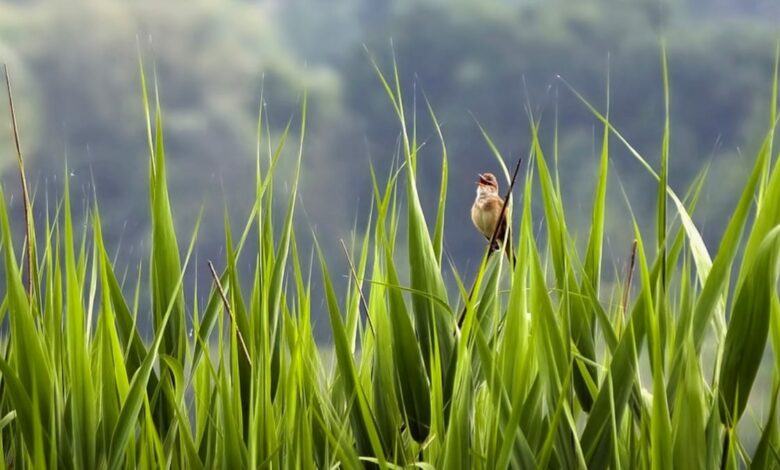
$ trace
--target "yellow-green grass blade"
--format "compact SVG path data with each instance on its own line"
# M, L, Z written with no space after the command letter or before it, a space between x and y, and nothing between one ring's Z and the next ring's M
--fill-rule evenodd
M34 318L34 306L28 300L14 253L13 244L5 197L0 197L0 230L2 230L3 252L6 286L6 299L10 320L10 352L6 355L10 369L18 372L19 389L31 392L35 390L37 399L31 403L31 407L16 408L20 420L33 420L24 436L31 449L35 449L35 427L42 425L33 419L33 414L42 417L51 415L54 401L53 392L53 365L49 360ZM53 437L39 430L42 439L41 446L48 448ZM17 401L22 400L20 395Z
M768 233L746 271L746 275L737 289L725 341L722 366L719 381L721 422L730 427L735 426L745 409L761 360L766 344L769 328L769 319L773 301L776 296L776 285L780 268L778 261L780 250L780 227L776 227Z
M357 371L350 348L343 320L329 273L327 269L323 254L315 238L315 243L320 264L327 303L327 308L332 331L338 369L345 386L345 397L351 408L350 414L353 434L357 445L358 452L363 456L372 456L378 458L381 464L386 460L374 417L371 412L365 393L358 378Z
M756 470L776 467L780 463L777 452L778 440L778 432L777 409L778 386L775 383L771 396L771 403L766 422L759 441L749 466L751 470L756 469Z
M540 360L540 370L544 370L546 376L545 383L550 391L558 390L563 382L568 367L567 350L565 340L562 335L549 293L546 287L545 276L539 254L533 247L529 250L530 258L530 296L531 322L539 328L536 333L541 336L536 340L537 349L536 353ZM526 233L527 240L534 240L532 233Z
M628 150L630 155L637 160L644 169L656 180L660 180L661 176L656 172L642 155L638 152L609 120L601 113L581 94L567 82L559 77L564 84L586 107L598 120L608 127L610 131L624 146ZM704 244L700 233L697 231L692 232L686 231L691 245L691 249L697 253L694 259L704 261L704 265L697 265L697 272L700 277L707 272L711 264L710 257ZM672 188L667 185L665 190L677 207L684 207L679 198ZM682 225L688 230L695 227L687 212L679 212L678 215L686 222Z
M580 443L589 468L603 468L612 460L613 444L609 430L613 422L620 422L626 412L630 395L636 384L635 379L638 369L637 357L645 336L645 317L647 310L644 302L640 301L634 307L630 315L630 319L613 354L605 380L612 381L612 387L601 387L596 397L580 438ZM652 294L643 288L638 296L648 296ZM651 279L656 279L657 264L651 274Z
M441 126L427 97L424 95L427 108L432 122L433 122L441 147L441 157L440 186L433 240L434 250L438 261L441 266L443 253L444 227L448 179L448 158L447 149L441 128Z
M650 421L650 436L652 469L659 470L672 468L672 459L673 453L671 425L667 401L662 354L663 344L661 336L661 312L653 304L652 295L645 295L639 300L644 303L646 327L651 358L653 400ZM634 231L637 242L637 257L639 261L640 277L643 292L652 292L651 275L647 265L644 248L638 226L634 220ZM665 263L662 257L661 266ZM663 283L662 279L655 282Z
M169 321L172 315L177 297L171 296L160 326L156 331L154 340L149 349L147 355L138 369L133 376L127 396L124 402L115 427L113 431L108 461L110 468L117 468L126 450L126 446L132 432L137 424L138 414L144 402L148 400L148 396L145 392L152 370L153 366L157 359ZM188 263L194 247L200 220L199 216L194 229L184 264L185 268ZM178 293L182 285L184 276L184 269L182 269L175 286Z
M454 389L452 393L452 402L448 426L445 438L442 460L439 465L440 468L455 469L466 469L471 468L472 456L471 450L472 446L472 415L471 410L474 405L473 395L474 391L471 373L471 362L469 348L465 346L465 340L461 339L458 343L457 351L456 370L454 376ZM471 317L467 314L465 324L467 329L471 322Z
M770 157L766 160L761 179L758 192L758 204L760 206L764 197L769 180L772 158L774 138L774 133L778 120L777 110L778 92L778 84L779 78L778 74L780 67L780 40L776 46L774 68L773 78L771 88L769 123L769 143L768 150Z
M385 88L399 120L403 142L403 155L406 166L407 227L410 280L410 288L430 293L437 297L446 299L447 295L438 260L423 212L418 192L415 173L416 148L410 146L403 106L398 70L394 60L393 72L395 80L395 90L392 90L374 61L374 68ZM439 345L441 362L446 369L449 365L454 347L449 322L443 317L445 312L426 297L414 294L412 300L416 331L423 353L426 368L430 377L430 355L432 351L433 328L441 341Z
M351 342L351 347L354 352L357 345L358 329L365 326L361 321L360 311L364 306L363 286L365 274L367 267L371 235L371 228L373 220L373 206L369 213L360 246L359 257L357 261L357 265L353 264L353 257L347 249L343 241L341 242L347 258L350 269L349 281L347 287L347 300L348 298L346 321L347 332ZM367 336L361 344L364 349L370 348L373 341L373 328L371 324L370 311L366 311L366 321L368 325ZM357 223L352 233L357 233ZM355 237L352 244L356 243Z
M68 357L68 367L72 398L70 402L71 410L71 429L74 448L74 466L88 469L95 465L95 436L97 428L97 411L94 407L96 402L91 369L88 355L89 341L87 334L89 329L86 321L84 307L82 303L83 289L82 277L80 277L74 250L74 239L68 180L66 176L64 194L64 224L66 313L66 353Z
M568 233L563 205L556 190L538 138L538 123L531 121L532 149L538 170L548 235L547 239L552 259L557 288L564 293L564 303L570 310L569 319L566 325L570 330L570 336L581 355L590 362L585 364L586 368L575 367L573 385L581 405L587 411L591 409L593 398L585 382L595 380L596 372L591 363L595 361L595 348L592 325L592 312L586 308L579 295L573 298L567 296L569 292L577 294L576 289L578 284L573 274L572 265L579 265ZM582 377L583 370L591 377ZM563 361L559 366L569 361Z
M656 241L659 255L662 259L661 296L663 298L666 288L666 243L667 221L667 200L666 189L668 185L668 172L669 150L670 128L669 95L668 66L665 42L662 38L661 45L661 61L663 88L664 106L664 122L661 149L661 159L658 183L657 204Z
M775 203L780 199L780 165L775 164L772 170L760 204L758 204L755 219L748 236L743 255L744 260L738 282L742 282L748 273L746 269L757 255L764 240L773 228L780 223L780 204ZM768 132L760 153L759 160L763 160L763 155L766 151L766 158L771 158L770 152L774 131L774 127Z
M707 468L706 458L707 454L706 432L707 416L708 411L707 406L710 397L705 389L699 363L691 336L683 345L686 349L684 356L685 361L681 384L674 398L672 425L674 448L674 468Z
M593 207L591 215L591 223L585 258L584 271L588 278L582 281L591 283L594 292L598 293L601 278L602 249L606 212L606 198L608 178L609 148L609 109L610 86L609 73L607 71L606 100L605 123L603 127L599 169L596 186L593 198Z
M373 324L376 332L372 366L373 400L378 427L388 456L392 455L396 449L404 450L399 430L404 423L398 394L396 390L398 385L404 385L403 377L395 372L402 366L396 364L393 346L394 342L393 335L385 333L391 331L398 326L392 322L387 302L389 290L378 284L373 284L367 301ZM373 247L373 256L372 279L382 279L383 273L380 264L380 250L378 246ZM421 370L426 380L424 365ZM402 461L404 454L402 450L399 457ZM411 331L412 339L415 340L414 332ZM417 343L414 341L413 345L417 350ZM406 321L411 325L408 315ZM423 359L419 356L420 365Z
M162 343L162 352L182 360L184 356L185 331L184 298L183 292L176 288L175 281L182 271L176 234L173 221L172 211L168 194L161 110L158 99L156 106L154 152L150 157L153 163L150 178L152 234L152 244L150 268L153 302L153 314L156 329L158 329L165 314L167 305L173 300L172 307L171 324Z
M499 256L494 256L489 259L484 267L487 277L486 282L482 285L480 290L476 295L477 300L475 316L484 336L493 336L498 327L499 317L498 294L501 265L504 259Z
M92 217L94 248L94 259L99 263L99 273L101 289L104 293L101 297L101 307L98 325L100 368L101 386L99 390L101 397L101 410L102 414L101 425L103 429L105 450L102 454L106 454L111 437L110 433L114 428L119 415L121 401L125 399L129 390L129 380L119 336L116 329L116 316L108 290L109 284L107 270L112 269L107 264L103 254L105 250L102 234L102 226L97 207L95 207Z
M406 423L410 430L412 436L418 443L422 443L428 436L431 425L431 393L423 359L423 354L417 341L402 293L399 289L392 287L387 288L389 321L392 340L392 350L396 369L395 378ZM392 285L400 285L389 248L385 250L386 279Z
M225 247L227 261L226 274L228 283L231 287L228 297L228 305L223 306L223 315L229 315L231 327L230 340L231 350L236 349L237 374L231 376L233 390L237 395L236 412L239 417L243 417L243 430L242 441L248 436L249 417L249 408L251 401L250 391L252 370L252 357L254 350L252 338L237 272L235 251L234 251L228 216L225 212Z
M536 468L549 468L549 462L553 454L553 447L555 442L555 438L561 435L560 431L576 431L576 429L571 429L559 428L559 424L566 408L568 399L565 393L561 393L558 398L549 425L549 429L543 445L539 453L538 463L536 464ZM568 389L570 380L573 374L567 372L562 388L564 391ZM568 370L571 372L571 363Z
M270 280L267 314L270 319L269 332L272 336L271 385L271 394L275 395L278 384L279 368L282 353L281 348L281 341L282 333L279 321L281 304L283 292L283 282L286 270L290 244L290 239L294 236L293 227L295 208L297 201L306 125L307 109L307 94L304 93L301 105L300 129L299 144L293 180L287 209L282 229L281 236L275 255ZM267 224L269 230L271 224Z
M246 468L248 461L247 449L241 436L241 430L242 426L238 408L242 405L235 401L237 393L231 393L237 388L235 383L229 383L227 377L228 373L226 367L220 367L219 375L218 388L222 421L222 439L224 451L224 457L223 464L225 468Z
M42 424L39 418L41 413L36 410L41 400L35 392L33 398L28 394L24 385L16 373L16 368L0 357L0 370L3 374L4 384L8 391L8 396L15 410L16 416L15 420L19 426L22 438L33 455L44 452L42 448L46 446L52 437L49 433L42 429ZM39 459L39 463L46 462ZM20 453L16 455L24 455Z
M505 467L501 462L511 458L514 465L518 465L523 468L531 468L536 467L536 460L524 431L518 424L523 417L524 404L516 401L511 403L497 368L496 359L484 333L481 329L475 329L473 334L475 339L476 349L482 374L489 390L491 411L496 414L487 421L493 421L489 429L484 432L489 433L485 461L499 469ZM492 284L489 279L488 285Z
M530 171L526 177L526 183L524 192L522 218L519 233L520 237L517 247L517 260L512 277L512 284L508 298L505 317L498 354L500 363L499 367L503 372L503 380L511 397L515 400L521 400L527 392L533 379L535 361L534 350L529 346L531 325L529 320L528 277L528 264L530 244L526 234L530 233L532 192L531 180L532 176Z
M691 326L691 331L697 353L699 352L708 326L718 304L723 305L731 274L732 266L740 248L740 241L749 216L755 193L763 172L765 164L769 157L768 148L768 139L765 139L757 158L752 171L746 182L735 209L726 227L717 252L700 293L696 299ZM673 365L670 376L670 390L675 386L682 364L681 352L678 348L673 359ZM686 330L688 323L679 323L677 335L682 338L687 336ZM701 269L697 268L701 274Z

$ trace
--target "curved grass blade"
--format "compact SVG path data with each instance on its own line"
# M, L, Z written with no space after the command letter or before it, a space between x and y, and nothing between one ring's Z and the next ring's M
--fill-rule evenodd
M156 330L155 337L143 362L132 378L128 394L117 420L117 424L113 430L108 460L110 468L117 468L120 462L131 433L137 423L138 415L144 402L149 400L145 392L154 364L157 360L163 339L165 334L178 297L174 294L170 299L159 329ZM184 267L179 275L176 285L176 294L180 291L183 281L185 271L194 247L197 233L201 219L199 215L195 225L185 260Z
M776 285L780 271L780 225L769 232L757 250L756 256L743 281L738 288L725 340L722 366L719 377L721 422L731 428L737 423L745 408L756 376L767 341L772 303L776 295Z
M327 308L332 329L338 369L344 382L347 401L352 403L350 412L352 427L358 450L362 456L372 456L378 458L380 463L386 461L374 418L371 413L363 388L359 379L335 293L325 261L324 257L315 237L315 245L320 263L327 303Z
M396 383L399 390L406 421L412 436L419 443L424 442L428 436L431 425L431 393L423 359L401 291L392 287L388 287L388 311L391 329L393 354L395 359L396 373ZM385 258L386 262L387 278L391 286L399 283L389 248L387 248Z

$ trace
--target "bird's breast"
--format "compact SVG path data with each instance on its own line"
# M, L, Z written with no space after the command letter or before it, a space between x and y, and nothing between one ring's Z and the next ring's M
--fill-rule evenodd
M477 198L474 203L471 210L472 221L478 230L487 237L491 236L494 230L497 219L497 213L500 209L494 211L490 200L483 198Z

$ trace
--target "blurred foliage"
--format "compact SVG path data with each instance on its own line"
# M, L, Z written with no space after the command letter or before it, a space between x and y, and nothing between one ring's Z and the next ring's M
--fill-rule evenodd
M560 76L603 108L608 72L612 105L609 113L626 137L651 161L659 159L663 109L658 37L667 37L671 72L672 123L670 183L683 188L707 161L719 177L706 189L697 217L708 243L717 242L723 225L722 206L733 206L736 197L729 188L740 187L745 177L743 158L736 150L744 142L758 142L769 107L758 98L768 92L780 10L773 1L681 0L673 2L609 0L569 1L512 0L479 2L434 0L385 2L312 0L127 2L118 0L62 2L52 0L0 1L0 61L10 63L16 90L23 141L33 184L54 191L67 160L75 189L86 195L93 176L103 209L109 247L123 239L122 258L144 248L149 223L143 186L147 170L137 61L140 52L156 69L165 117L172 191L178 223L190 227L200 206L206 205L205 224L219 223L225 204L234 218L247 213L253 188L254 129L262 86L269 101L271 133L277 133L297 107L302 89L309 90L311 114L301 195L308 219L329 247L348 234L356 215L368 208L370 181L349 176L367 173L368 159L385 170L396 151L399 128L370 66L366 49L386 66L394 49L404 83L417 83L405 98L424 113L423 91L441 119L452 162L450 178L452 190L447 227L466 227L475 172L496 169L474 119L483 124L511 160L528 152L527 106L548 123L557 118L560 126L560 177L572 200L589 200L592 180L598 168L598 124L556 77ZM654 182L619 147L611 160L636 211L651 211ZM422 193L424 209L430 210L436 198L439 172L433 128L420 123ZM476 231L452 229L446 233L446 250L459 266L475 258ZM616 216L607 228L619 253L627 252L630 233ZM212 255L222 250L218 231L205 231L199 248ZM0 138L3 167L8 171L12 149L6 132ZM611 211L624 207L619 184L609 188ZM542 140L549 145L553 125L546 125ZM289 157L281 163L288 175L292 167ZM585 205L571 212L588 214Z
M107 239L124 238L133 249L143 243L148 224L144 184L148 167L142 156L146 150L137 57L151 58L161 90L169 137L171 184L183 203L177 217L190 224L201 205L206 204L218 210L208 211L214 221L221 221L222 200L238 209L246 209L233 187L253 188L255 124L260 104L261 87L265 84L279 117L292 114L305 87L315 103L314 116L319 121L332 114L337 104L335 76L323 68L307 68L281 44L268 8L242 3L224 4L198 0L184 4L151 1L129 2L86 0L77 2L23 2L9 5L0 3L0 51L8 49L21 118L34 117L34 122L21 126L23 145L35 179L57 178L64 172L65 160L77 187L86 188L94 176L99 197L107 212ZM275 120L273 130L283 126L284 120ZM10 143L1 150L11 156ZM220 235L216 232L211 240L215 246ZM13 159L3 158L6 169ZM223 181L229 183L228 190L222 189Z

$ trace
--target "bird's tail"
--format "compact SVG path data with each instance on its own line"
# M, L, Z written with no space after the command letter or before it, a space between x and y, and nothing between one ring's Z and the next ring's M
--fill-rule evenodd
M512 268L514 268L516 264L516 257L513 250L511 232L510 230L506 230L503 239L503 243L504 251L506 255L508 260L511 264ZM501 243L500 239L496 239L493 244L491 248L491 254L501 248Z

